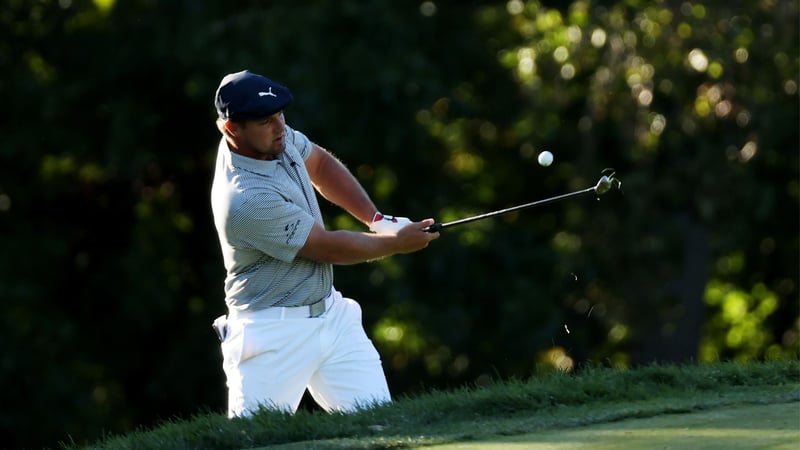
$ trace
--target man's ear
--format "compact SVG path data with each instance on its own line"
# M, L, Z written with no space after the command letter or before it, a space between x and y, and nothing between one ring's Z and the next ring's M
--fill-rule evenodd
M223 125L230 135L234 136L234 138L237 134L238 130L238 128L235 123L229 120L225 120Z

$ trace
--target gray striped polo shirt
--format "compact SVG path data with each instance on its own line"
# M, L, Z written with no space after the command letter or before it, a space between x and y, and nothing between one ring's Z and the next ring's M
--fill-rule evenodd
M305 135L286 126L285 151L277 160L267 161L250 158L231 152L224 137L220 140L211 195L212 210L227 273L224 285L228 308L257 310L274 306L296 306L314 303L329 294L333 280L332 265L319 263L295 256L305 243L314 222L323 223L316 195L303 161L311 154L311 143Z

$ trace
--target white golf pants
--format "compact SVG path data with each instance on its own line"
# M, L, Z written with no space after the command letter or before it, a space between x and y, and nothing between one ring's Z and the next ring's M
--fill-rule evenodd
M379 354L363 329L360 305L356 301L345 298L335 289L326 300L329 309L317 318L293 318L296 308L271 308L259 311L230 312L222 345L223 363L229 393L228 417L247 416L257 411L260 407L296 412L305 389L325 411L352 411L358 408L391 401Z

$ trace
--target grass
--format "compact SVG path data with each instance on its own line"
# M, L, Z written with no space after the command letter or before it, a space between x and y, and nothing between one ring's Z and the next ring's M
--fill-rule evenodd
M142 429L122 436L110 436L88 447L98 449L249 449L263 447L298 448L405 448L476 440L499 435L516 435L538 430L565 428L673 413L697 411L732 405L800 401L800 359L741 364L728 362L703 365L652 365L632 370L601 368L587 368L576 374L551 373L526 380L503 381L488 387L429 392L418 396L401 398L390 404L349 414L330 414L302 411L292 415L265 410L250 419L229 419L217 413L199 415L184 421L171 421L149 430Z

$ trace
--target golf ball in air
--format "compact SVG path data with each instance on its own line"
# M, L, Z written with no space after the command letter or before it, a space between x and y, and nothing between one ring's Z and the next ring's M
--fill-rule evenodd
M553 155L551 152L547 151L542 151L538 156L538 163L542 166L549 166L553 161Z

